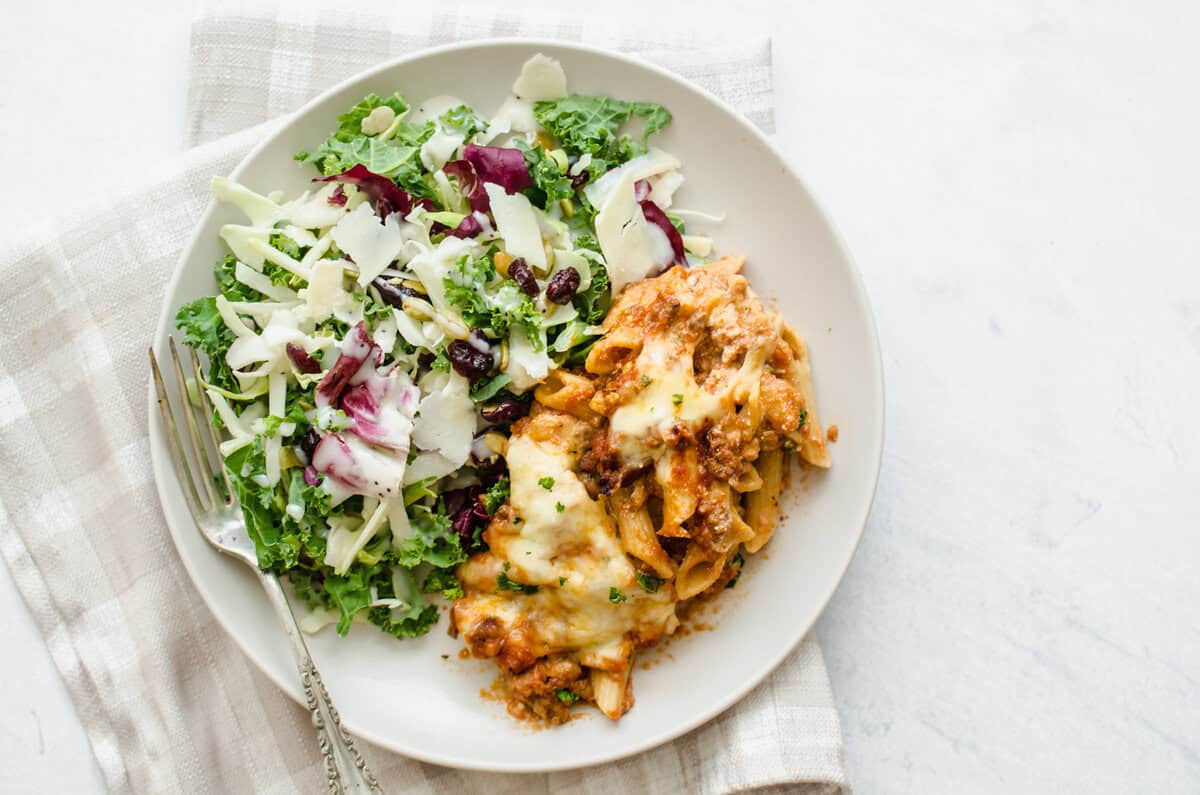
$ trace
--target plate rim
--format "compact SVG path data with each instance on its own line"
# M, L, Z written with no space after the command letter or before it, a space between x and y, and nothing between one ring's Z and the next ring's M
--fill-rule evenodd
M699 96L716 110L732 117L737 125L775 156L787 177L795 181L810 201L848 267L854 300L860 305L866 324L865 333L876 395L878 433L870 441L870 489L856 519L852 521L853 545L808 626L776 654L762 659L740 687L733 688L708 709L617 751L599 753L582 761L508 764L466 761L456 757L418 750L355 725L354 721L342 715L342 725L354 736L411 759L457 769L501 773L540 773L582 769L624 759L659 747L706 724L735 705L765 680L809 635L841 583L861 543L877 493L886 429L886 390L877 323L862 274L842 234L822 202L799 175L774 141L748 118L707 89L667 69L630 54L588 44L537 37L488 37L429 47L385 61L351 75L319 93L275 123L275 127L243 156L228 176L236 179L248 164L313 107L352 85L413 61L457 51L515 47L565 49L616 60L653 73ZM174 469L162 452L164 442L154 408L157 400L152 379L147 378L149 446L156 493L175 550L211 615L253 665L297 704L306 705L298 676L283 679L261 661L212 605L211 588L197 573L180 546L180 535L199 530L177 527L178 521L168 508L167 483L177 483ZM210 196L204 211L196 221L167 284L151 347L161 351L172 328L173 312L168 300L174 295L203 232L218 205Z

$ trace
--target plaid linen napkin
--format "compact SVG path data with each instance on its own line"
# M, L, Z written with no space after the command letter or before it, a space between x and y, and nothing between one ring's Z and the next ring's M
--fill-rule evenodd
M769 40L730 42L703 35L628 32L615 24L482 9L413 12L409 5L356 2L351 13L293 3L277 6L219 2L202 5L194 22L188 131L192 149L116 197L101 198L88 212L47 225L32 238L0 248L0 445L6 452L0 486L0 551L41 630L78 711L111 792L317 792L324 784L323 768L306 712L268 682L219 627L187 578L165 526L152 482L147 435L147 345L169 277L191 230L207 205L210 176L227 173L286 114L332 83L397 55L456 40L515 35L584 41L638 54L708 88L770 132L773 124ZM599 767L544 775L484 774L436 767L365 745L368 760L390 793L725 793L752 790L823 793L846 792L839 724L819 647L808 638L766 682L725 714L679 740L637 757Z

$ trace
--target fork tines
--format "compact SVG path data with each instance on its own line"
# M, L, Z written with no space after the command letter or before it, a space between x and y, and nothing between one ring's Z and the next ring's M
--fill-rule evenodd
M233 491L219 451L220 442L212 423L212 408L204 387L199 360L195 351L189 348L191 371L195 386L194 400L189 394L180 355L173 337L168 337L169 347L182 412L188 432L181 433L153 347L148 350L159 409L162 416L168 442L176 468L183 482L183 490L193 517L199 519L199 514L213 510L219 505L231 505Z

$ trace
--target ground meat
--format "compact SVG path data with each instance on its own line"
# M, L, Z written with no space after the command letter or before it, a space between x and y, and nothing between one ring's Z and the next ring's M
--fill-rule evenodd
M510 676L507 683L509 699L508 712L518 719L542 721L552 724L559 724L568 720L570 715L569 705L578 700L592 700L590 681L579 664L572 659L563 655L554 655L542 659L522 673ZM559 693L570 693L569 697Z
M493 616L488 616L471 627L465 638L469 648L475 657L494 657L499 653L504 644L505 636L504 629L499 620Z

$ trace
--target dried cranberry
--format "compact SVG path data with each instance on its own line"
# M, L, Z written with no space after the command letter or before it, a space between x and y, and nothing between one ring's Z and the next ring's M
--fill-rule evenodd
M436 360L437 356L433 353L428 351L423 351L418 356L418 365L420 369L428 370Z
M529 410L529 403L513 399L504 399L491 406L481 408L480 413L485 421L498 424L513 421L526 415Z
M309 428L300 441L300 447L307 457L311 461L317 446L321 440L320 434L313 428Z
M524 258L517 258L510 263L509 268L509 276L515 280L523 292L530 296L536 296L539 292L539 288L535 277L532 270Z
M378 291L384 303L397 308L403 309L403 298L408 297L424 299L427 298L415 290L402 284L396 284L383 277L377 277L372 283Z
M549 301L562 305L569 303L580 286L580 274L572 266L561 270L554 274L549 281L546 288L546 296Z
M494 357L490 351L481 351L471 344L461 340L455 340L449 344L447 350L450 363L456 372L469 380L474 381L487 375L494 365Z
M578 191L587 183L590 177L588 172L585 168L577 174L571 177L571 183L573 190Z

